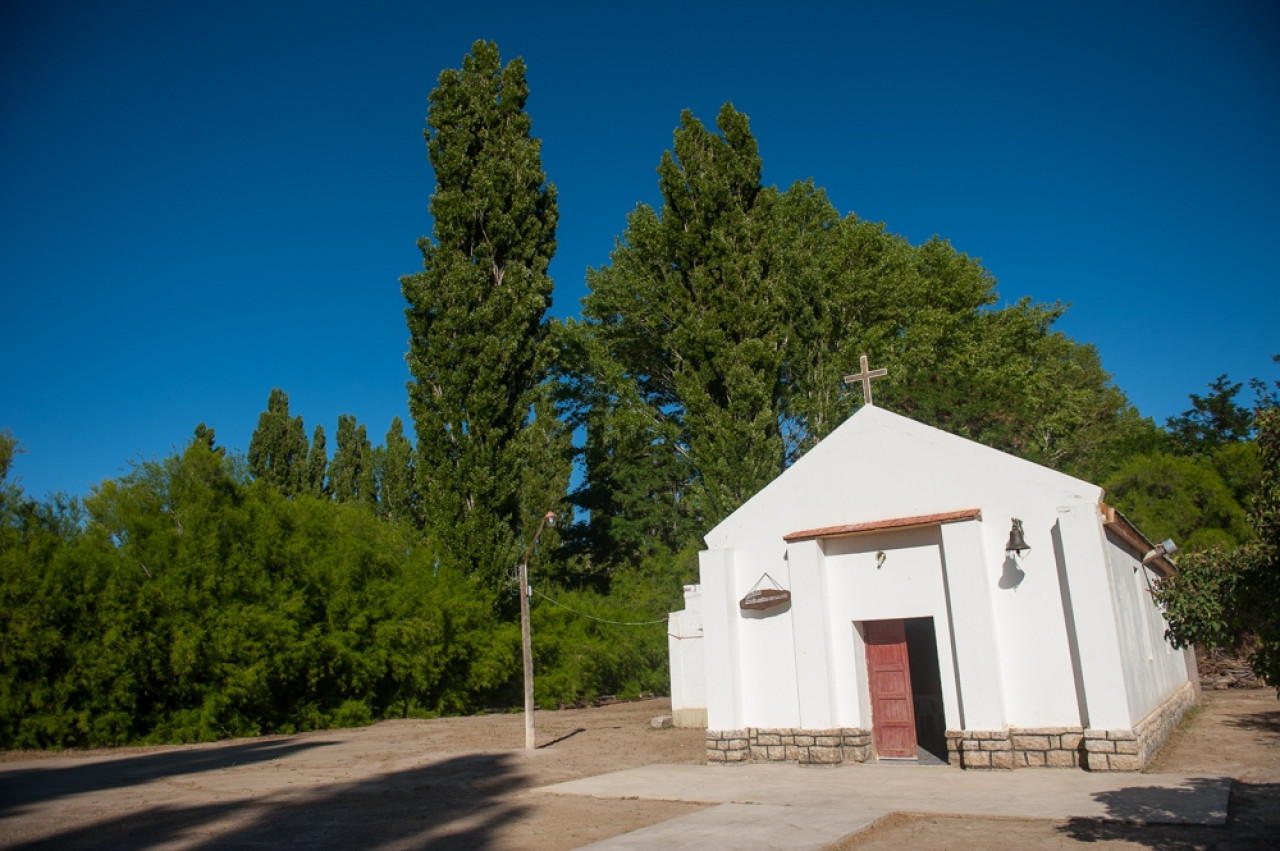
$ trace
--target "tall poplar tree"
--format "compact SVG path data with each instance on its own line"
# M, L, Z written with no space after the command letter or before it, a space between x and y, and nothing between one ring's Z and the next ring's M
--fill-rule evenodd
M415 462L413 447L405 436L401 419L397 415L393 420L386 436L380 480L381 510L385 516L398 520L410 520L415 516L415 494L414 490Z
M527 426L552 286L547 270L555 248L556 193L541 167L540 142L530 136L531 121L524 108L528 94L524 63L518 58L503 66L496 44L477 41L459 69L444 70L429 100L427 147L437 184L429 205L434 224L433 238L419 239L424 270L401 279L409 331L409 403L418 438L418 488L425 527L439 543L444 557L497 583L518 556L521 521L521 433Z
M270 392L267 410L261 414L249 444L248 457L250 472L255 478L269 482L287 497L303 491L307 475L308 445L302 416L290 417L288 396L278 387Z
M339 416L334 457L329 467L328 474L329 487L335 500L339 502L360 501L373 505L377 504L377 485L374 470L373 449L367 437L366 426L358 423L353 415L343 414Z
M307 461L306 479L304 485L304 491L310 495L323 498L329 495L326 479L328 462L325 432L319 423L315 428Z
M567 323L563 351L569 388L578 401L576 425L586 428L586 483L573 495L575 504L591 512L590 529L575 531L574 541L605 561L629 561L655 545L669 549L686 545L734 510L850 415L863 400L841 383L864 352L890 374L876 386L875 403L992 446L1080 474L1105 469L1142 421L1099 364L1096 352L1050 329L1063 308L1022 301L996 310L995 280L981 264L936 236L918 247L851 213L843 217L810 181L782 190L760 186L761 160L745 116L725 104L712 133L686 111L658 170L662 206L638 205L606 266L589 271L583 323Z
M590 294L584 301L584 317L631 387L611 387L611 395L633 398L652 425L650 438L630 441L631 449L646 452L645 443L661 443L667 452L693 459L692 476L675 499L700 506L699 514L713 521L721 519L784 469L778 387L785 337L784 308L763 242L771 237L768 209L776 201L776 190L761 187L761 160L746 117L727 103L718 114L716 135L685 110L674 136L674 152L664 152L658 171L663 204L659 211L642 204L629 216L626 237L613 252L610 265L588 272ZM618 423L612 433L625 440L630 429ZM657 469L677 470L666 457Z

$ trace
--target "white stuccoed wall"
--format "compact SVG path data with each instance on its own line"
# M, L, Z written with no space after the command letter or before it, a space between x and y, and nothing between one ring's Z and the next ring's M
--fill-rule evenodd
M1132 553L1111 535L1107 535L1107 550L1113 600L1118 616L1120 647L1130 723L1135 724L1157 707L1166 695L1186 680L1187 666L1183 651L1176 650L1164 638L1166 623L1149 590L1148 579L1153 585L1157 576Z
M855 622L881 618L933 617L948 727L971 729L1070 726L1125 728L1131 724L1131 709L1157 702L1186 677L1179 654L1138 661L1122 648L1164 629L1115 586L1098 512L1102 494L1098 487L875 408L865 408L708 534L700 559L709 728L721 731L749 727L870 727L863 654ZM915 530L786 543L782 536L800 530L976 508L983 518ZM744 614L737 603L766 574L793 594L790 610ZM1031 551L1018 561L1003 552L1012 517L1021 517ZM887 553L883 568L874 566L877 551ZM1157 667L1155 680L1142 671Z
M668 621L668 642L671 683L671 696L672 714L676 726L705 726L706 701L705 666L703 647L703 624L700 585L686 585L684 589L685 609L671 614Z

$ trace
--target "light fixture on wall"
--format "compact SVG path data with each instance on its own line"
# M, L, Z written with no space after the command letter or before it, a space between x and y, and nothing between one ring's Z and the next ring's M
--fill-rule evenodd
M1147 564L1155 559L1168 556L1177 551L1177 546L1172 539L1167 539L1144 555L1142 559L1142 564Z
M875 556L876 563L877 569L883 566L887 558L886 552L882 551L878 551Z
M1013 556L1020 556L1030 549L1025 539L1022 526L1022 521L1017 518L1012 518L1012 525L1008 541L1005 550L1008 555Z

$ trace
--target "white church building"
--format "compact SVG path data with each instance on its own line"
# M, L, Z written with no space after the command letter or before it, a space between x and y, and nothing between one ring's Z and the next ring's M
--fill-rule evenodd
M706 726L709 763L768 761L820 764L898 759L948 762L965 768L1080 767L1092 770L1137 770L1146 765L1199 693L1192 652L1175 650L1164 638L1165 621L1150 592L1154 580L1175 570L1166 555L1105 502L1099 487L867 404L823 441L706 535L698 584L685 587L686 608L668 621L673 712L677 725Z

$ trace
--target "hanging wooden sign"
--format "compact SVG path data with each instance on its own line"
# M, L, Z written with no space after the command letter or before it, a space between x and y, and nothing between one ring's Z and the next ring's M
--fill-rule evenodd
M781 606L790 602L791 598L791 592L785 589L769 588L753 589L740 601L740 609L745 610L765 610Z

